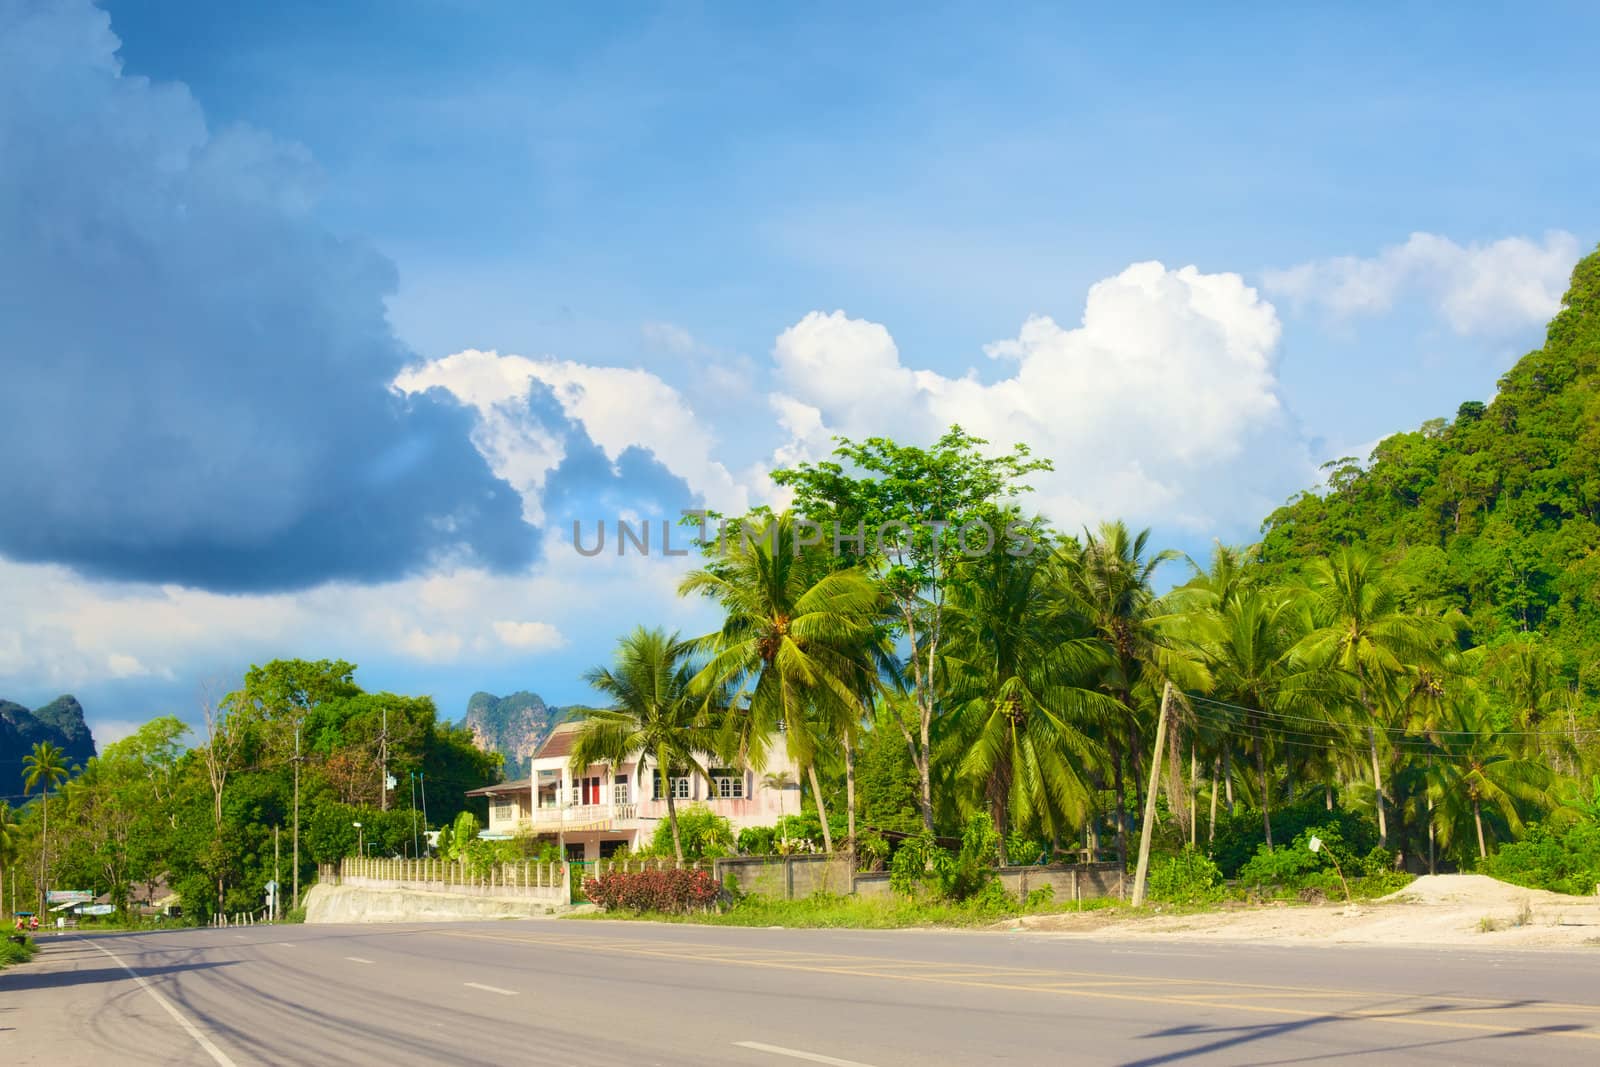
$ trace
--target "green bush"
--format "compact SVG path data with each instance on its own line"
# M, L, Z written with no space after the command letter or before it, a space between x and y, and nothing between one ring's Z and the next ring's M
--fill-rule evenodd
M1296 892L1316 890L1329 897L1343 897L1347 883L1352 896L1378 896L1401 888L1411 880L1410 875L1393 870L1394 854L1374 843L1359 853L1344 837L1347 820L1332 819L1325 824L1306 827L1289 844L1270 851L1262 844L1255 856L1240 869L1237 881L1246 888L1276 892ZM1309 846L1313 835L1323 842L1320 851L1312 852ZM1341 869L1347 881L1341 882L1339 875Z
M737 849L740 854L756 856L775 854L775 828L770 826L752 826L740 830L737 837Z
M887 839L875 831L869 830L858 834L856 842L857 868L862 871L878 871L883 869L890 854L890 847Z
M0 941L0 967L25 962L31 959L37 950L37 946L31 938L26 938L23 943L19 944L10 940Z
M1176 855L1163 858L1152 865L1148 876L1147 895L1150 900L1174 903L1208 903L1220 899L1224 892L1222 870L1207 856L1187 847Z
M717 815L704 805L691 805L678 810L677 818L684 860L695 860L733 855L738 845L728 818ZM673 833L670 819L662 819L655 830L650 849L651 854L664 857L674 857Z
M1586 820L1561 833L1542 825L1530 827L1523 840L1502 845L1497 852L1481 862L1478 868L1482 873L1519 885L1575 895L1593 895L1600 880L1600 823Z
M1298 841L1306 830L1314 828L1325 840L1332 836L1345 843L1351 855L1363 855L1379 844L1376 822L1368 815L1339 808L1329 812L1323 802L1309 801L1271 811L1273 837L1281 850L1284 842ZM1266 842L1261 812L1241 808L1233 815L1219 818L1215 837L1209 851L1225 878L1242 877L1242 869L1255 858Z
M963 901L976 897L996 882L995 858L998 838L990 818L985 813L974 813L964 826L961 849L954 854L939 846L931 835L924 833L904 841L895 852L890 864L890 884L892 889L903 896L914 897L931 890L947 901Z

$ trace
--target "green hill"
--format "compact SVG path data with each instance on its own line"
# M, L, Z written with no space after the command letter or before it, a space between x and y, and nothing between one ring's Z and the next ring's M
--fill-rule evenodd
M85 721L83 709L75 697L64 695L33 711L12 701L0 699L0 796L20 796L23 792L23 760L37 742L50 742L63 749L67 767L80 766L96 755L96 745Z
M499 697L481 691L471 696L462 725L471 731L475 743L480 750L500 753L505 759L504 771L508 780L526 776L531 755L566 714L566 709L546 705L540 696L526 690Z
M1359 543L1397 559L1417 598L1459 608L1469 622L1468 642L1490 645L1519 633L1541 630L1563 657L1567 676L1591 692L1600 689L1600 386L1600 255L1597 251L1576 264L1563 308L1549 324L1545 346L1521 358L1500 380L1493 402L1464 401L1451 419L1439 418L1381 441L1365 464L1349 457L1330 464L1326 491L1303 493L1272 514L1264 524L1263 558L1287 569L1336 545Z

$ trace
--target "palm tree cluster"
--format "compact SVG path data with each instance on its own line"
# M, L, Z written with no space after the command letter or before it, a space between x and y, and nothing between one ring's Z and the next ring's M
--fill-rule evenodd
M993 820L1004 864L1008 838L1048 842L1052 851L1126 856L1151 763L1160 693L1170 686L1175 714L1162 757L1165 812L1191 844L1213 834L1221 807L1257 811L1270 848L1274 809L1315 800L1371 813L1385 847L1469 860L1559 806L1559 764L1574 776L1580 769L1578 733L1562 712L1567 690L1535 640L1493 653L1463 650L1453 620L1411 599L1379 558L1345 549L1290 576L1265 566L1249 551L1222 547L1183 584L1157 595L1156 568L1181 560L1116 522L1071 538L1041 532L1038 551L955 558L919 596L924 613L939 607L939 644L921 670L911 670L910 625L898 608L906 572L886 556L841 555L802 537L803 524L787 513L762 517L764 535L726 543L681 583L682 595L708 598L722 612L722 626L692 639L640 627L622 640L615 665L588 674L609 705L588 713L573 754L574 766L647 754L674 774L708 775L708 759L764 771L778 753L797 766L819 812L827 850L835 850L825 806L843 778L847 852L857 843L856 753L875 731L897 732L914 764L919 751L918 700L932 706L926 826L952 828L979 811Z

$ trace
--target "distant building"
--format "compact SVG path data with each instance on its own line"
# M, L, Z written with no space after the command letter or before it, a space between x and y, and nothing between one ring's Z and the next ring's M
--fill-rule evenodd
M532 758L532 777L473 790L466 795L489 798L488 836L509 836L525 833L562 840L569 860L594 860L611 855L624 845L631 849L648 845L667 813L664 789L669 787L650 756L618 765L590 764L582 774L573 774L568 761L580 722L572 721L557 726ZM698 775L673 778L670 784L678 810L697 803L730 820L735 831L750 826L773 825L781 815L799 813L798 784L777 791L764 785L765 773L787 771L793 783L800 779L793 763L776 761L768 772L716 766L716 760L701 760L712 776L709 784Z

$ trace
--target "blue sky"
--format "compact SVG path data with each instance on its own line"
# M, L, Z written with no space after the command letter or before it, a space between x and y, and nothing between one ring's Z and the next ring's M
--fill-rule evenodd
M632 5L604 15L475 2L240 5L0 0L1 142L0 249L0 360L11 410L0 442L19 462L0 475L0 607L21 625L0 641L0 694L32 704L75 690L107 735L162 710L191 715L196 685L273 654L342 655L360 663L365 684L434 694L452 716L474 689L532 688L559 702L584 698L577 675L635 620L704 626L704 610L673 602L671 564L577 561L556 533L564 519L771 499L763 473L786 458L815 456L830 432L927 436L950 419L1032 443L1059 467L1039 496L1066 523L1124 514L1183 550L1250 537L1269 507L1314 481L1316 464L1492 393L1497 374L1538 341L1573 261L1600 238L1592 45L1600 19L1590 6L1363 5L1327 11L1153 5L1131 12L1037 7L814 5L784 13L736 5Z

